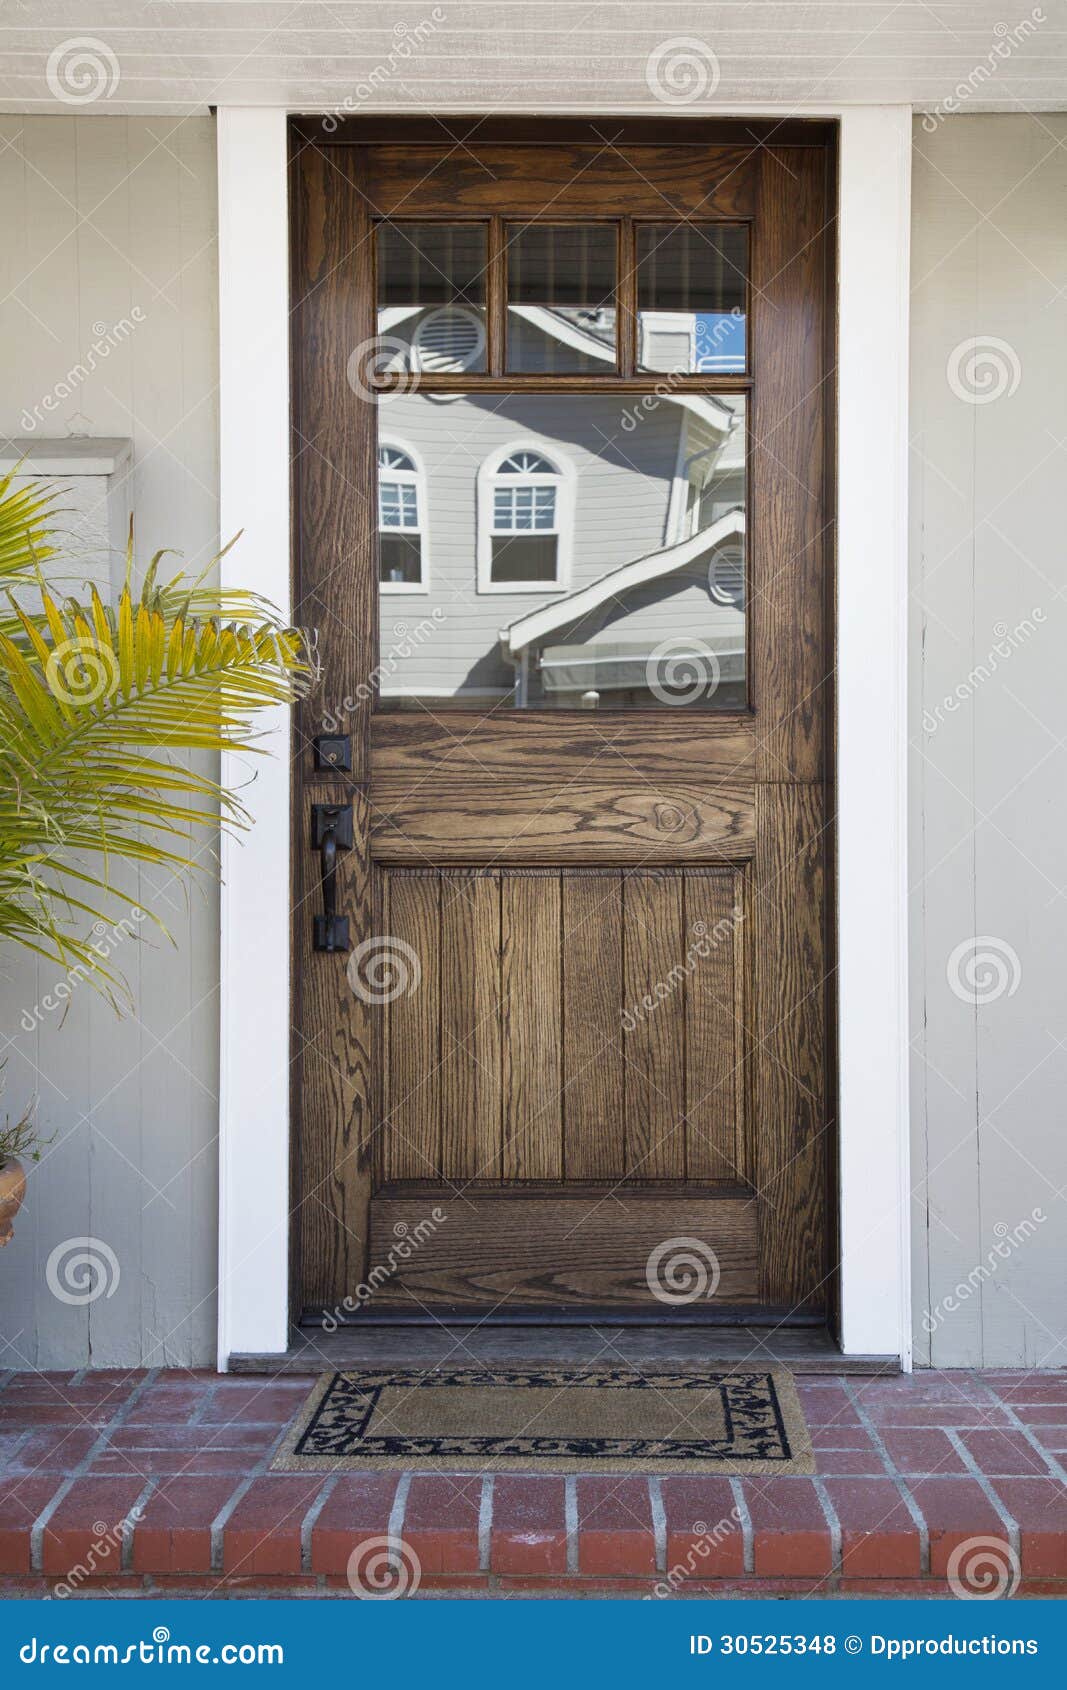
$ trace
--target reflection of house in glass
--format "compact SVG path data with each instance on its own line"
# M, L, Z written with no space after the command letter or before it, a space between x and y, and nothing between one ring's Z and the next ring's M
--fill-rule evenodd
M735 710L745 704L745 399L741 396L672 391L665 380L658 394L532 392L444 394L397 392L379 403L379 499L383 702L392 707L418 703L594 708L685 702ZM431 340L433 368L463 369L465 350L478 342L465 307L450 305L389 314L394 366L420 368L420 346ZM523 367L531 369L536 339L566 345L570 356L612 358L613 324L579 322L581 312L522 308ZM405 634L432 617L429 637L411 642Z

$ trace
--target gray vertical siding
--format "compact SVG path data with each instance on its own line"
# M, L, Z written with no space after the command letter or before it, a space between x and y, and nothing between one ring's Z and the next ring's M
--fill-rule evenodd
M918 1359L935 1364L1067 1365L1067 1220L1062 1192L1067 1176L1067 912L1064 839L1067 832L1067 714L1064 395L1067 381L1067 116L973 115L915 127L912 332L912 767L911 818L915 1325ZM966 942L975 939L975 989L968 990ZM969 377L964 343L972 340L980 363Z
M187 891L166 875L145 873L129 892L163 916L170 939L141 926L115 951L135 1004L123 1020L82 986L64 1014L46 1011L28 1033L21 1020L57 984L58 970L5 946L0 961L0 1020L8 1060L5 1108L11 1113L35 1097L42 1132L53 1139L34 1171L13 1243L0 1254L0 1367L210 1362L214 1355L217 1206L217 893L210 873ZM173 546L197 570L218 550L215 146L210 118L0 117L0 335L4 348L0 433L27 441L71 433L132 439L131 495L141 555ZM45 1284L45 1263L57 1244L88 1235L110 1247L120 1267L115 1291L84 1308L57 1300ZM131 325L85 375L70 375L122 321ZM93 573L99 560L91 544L79 551L77 575ZM211 836L200 840L210 868Z

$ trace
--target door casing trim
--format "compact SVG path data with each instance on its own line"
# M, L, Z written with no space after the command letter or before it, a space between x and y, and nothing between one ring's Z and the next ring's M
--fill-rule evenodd
M837 565L837 889L839 1136L840 1337L844 1354L897 1355L911 1366L906 871L907 734L906 730L908 337L911 110L895 104L789 113L839 119ZM290 744L287 711L272 711L252 783L247 759L224 757L223 780L240 784L253 829L222 846L218 1363L226 1371L231 1354L282 1354L289 1343L289 1222ZM291 616L290 535L288 116L284 108L218 108L221 533L245 535L222 563L223 585L253 585ZM735 114L775 118L774 107Z

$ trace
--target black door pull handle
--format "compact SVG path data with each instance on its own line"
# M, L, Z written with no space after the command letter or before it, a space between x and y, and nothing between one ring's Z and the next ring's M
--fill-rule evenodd
M312 846L320 851L323 913L314 917L313 942L315 951L344 952L350 948L348 917L337 914L337 849L351 849L353 842L353 819L351 805L313 804L312 809Z

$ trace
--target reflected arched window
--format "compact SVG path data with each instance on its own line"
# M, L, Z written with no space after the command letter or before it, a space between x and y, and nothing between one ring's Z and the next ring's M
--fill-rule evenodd
M479 472L479 587L481 591L534 592L565 590L569 554L572 503L569 467L557 454L550 456L537 445L520 443L493 454Z
M378 450L379 577L382 590L396 592L425 591L427 586L427 538L425 528L425 487L423 475L410 450L391 443L382 443Z

